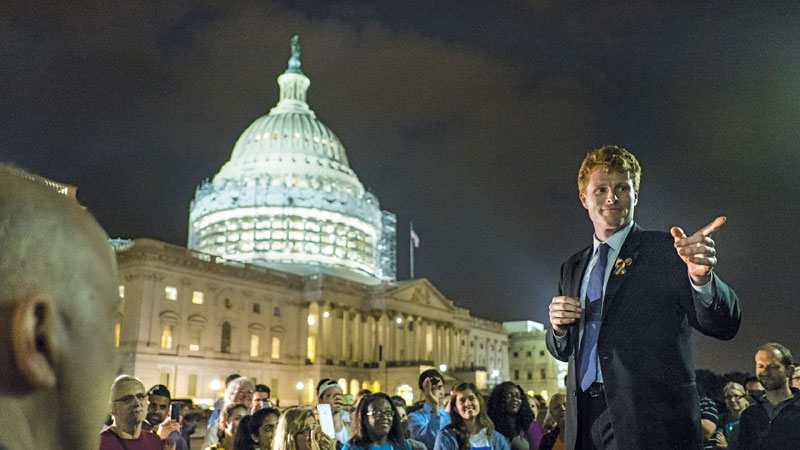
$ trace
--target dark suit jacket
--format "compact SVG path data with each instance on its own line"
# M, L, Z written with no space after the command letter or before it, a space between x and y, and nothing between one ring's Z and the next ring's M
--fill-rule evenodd
M714 274L714 300L708 308L694 300L686 265L676 253L671 235L663 232L644 231L635 223L619 252L618 259L630 259L623 273L612 270L606 286L598 347L606 398L614 435L619 449L701 449L700 411L693 367L691 345L691 328L720 339L732 339L738 331L741 315L738 299L733 291ZM548 328L546 342L548 350L558 359L569 363L567 386L567 412L565 440L567 450L574 450L577 432L577 366L579 331L576 324L569 329L565 348L558 348L552 328ZM559 295L579 297L582 279L591 256L592 246L574 255L562 265Z

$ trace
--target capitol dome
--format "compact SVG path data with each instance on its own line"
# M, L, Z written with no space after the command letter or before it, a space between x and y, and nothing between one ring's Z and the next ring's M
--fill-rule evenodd
M296 35L292 41L292 54L287 71L279 76L280 100L267 114L257 119L244 131L235 144L230 159L213 179L198 188L190 207L189 248L233 260L261 265L298 273L326 272L364 282L395 279L395 218L392 213L380 210L378 199L365 189L349 165L344 147L334 132L319 120L306 102L306 94L311 81L300 70L300 52Z

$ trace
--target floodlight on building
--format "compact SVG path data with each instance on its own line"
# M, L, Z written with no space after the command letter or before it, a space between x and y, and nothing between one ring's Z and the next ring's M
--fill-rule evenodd
M402 317L397 317L396 319L396 323L398 324L402 324L403 320Z
M213 391L218 391L221 387L221 381L218 379L213 379L210 386Z
M302 382L298 382L296 385L297 390L299 391L303 389L304 387L304 383Z
M324 311L323 313L323 317L326 318L327 318L331 315L330 314L328 311Z
M440 364L439 367L440 372L446 372L447 370L447 365L445 364Z
M309 315L307 321L309 326L310 325L314 325L315 323L315 317L313 315Z
M496 370L496 369L491 372L491 377L495 378L499 377L499 370Z

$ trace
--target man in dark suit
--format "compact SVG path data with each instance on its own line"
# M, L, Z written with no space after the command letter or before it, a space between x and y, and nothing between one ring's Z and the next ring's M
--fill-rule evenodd
M643 230L632 220L637 202L641 169L633 154L616 146L605 146L589 153L582 163L578 176L579 196L594 226L593 245L574 255L562 265L559 293L550 304L550 324L546 339L548 349L557 359L569 362L565 440L567 450L580 449L701 449L700 411L692 361L691 328L720 339L731 339L738 331L741 315L738 300L734 292L712 272L716 263L714 243L710 235L726 221L722 216L690 237L677 227L672 227L671 234Z

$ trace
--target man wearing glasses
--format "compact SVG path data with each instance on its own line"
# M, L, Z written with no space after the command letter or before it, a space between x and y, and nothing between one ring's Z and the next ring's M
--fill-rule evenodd
M220 411L228 404L240 403L246 405L251 405L255 389L254 383L248 377L239 377L227 384L224 396L225 402ZM208 428L201 448L206 448L215 445L218 441L219 419L211 423Z
M163 441L155 434L142 430L142 425L147 413L147 395L144 385L138 378L128 375L121 375L112 383L110 396L111 402L111 414L114 420L113 424L100 433L100 450L150 450L175 449L175 441Z
M408 425L411 439L417 440L424 443L428 450L433 449L438 432L450 423L450 416L441 406L444 396L444 381L442 375L434 369L430 369L421 373L419 377L418 384L425 398L425 403L424 407L408 415Z

